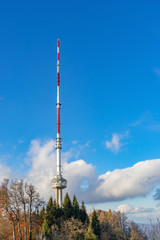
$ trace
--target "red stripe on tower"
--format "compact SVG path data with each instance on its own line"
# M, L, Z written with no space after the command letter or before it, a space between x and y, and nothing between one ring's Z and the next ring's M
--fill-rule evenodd
M61 74L57 73L57 86L59 86L60 80L60 75Z

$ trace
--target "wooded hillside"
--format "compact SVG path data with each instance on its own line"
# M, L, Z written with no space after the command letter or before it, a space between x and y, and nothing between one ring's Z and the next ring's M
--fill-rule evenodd
M123 213L113 211L110 209L106 211L98 210L93 210L89 215L87 212L83 200L80 206L75 195L72 200L72 202L67 192L61 209L51 197L47 203L44 202L37 191L35 187L31 184L24 183L23 180L16 180L14 181L4 180L0 187L0 239L3 240L35 240L48 240L52 239L57 240L69 240L73 239L78 240L148 240L160 239L160 222L158 219L156 224L151 223L149 228L140 228L136 223L127 220L127 216Z

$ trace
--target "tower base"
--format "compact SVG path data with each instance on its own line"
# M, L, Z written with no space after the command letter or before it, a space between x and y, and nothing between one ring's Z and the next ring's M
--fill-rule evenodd
M56 188L55 191L55 200L57 204L61 207L62 205L62 189Z
M52 188L56 189L55 190L55 198L56 202L59 206L60 208L62 205L62 189L66 188L67 186L67 180L66 180L60 175L56 175L52 181L51 182Z

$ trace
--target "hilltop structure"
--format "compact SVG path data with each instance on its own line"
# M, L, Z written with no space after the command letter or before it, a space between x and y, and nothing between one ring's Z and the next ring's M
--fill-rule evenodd
M60 72L59 55L59 40L58 38L57 45L57 105L57 131L56 146L55 144L57 155L57 170L56 175L52 181L51 182L52 188L56 189L55 190L55 199L57 204L61 207L62 205L62 189L66 188L67 186L67 180L66 180L62 177L61 164L61 155L62 143L61 145L62 140L60 136L60 105L61 107L60 100Z

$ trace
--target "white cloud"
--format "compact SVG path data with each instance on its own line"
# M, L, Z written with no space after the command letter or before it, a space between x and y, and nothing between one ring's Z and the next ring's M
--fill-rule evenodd
M150 212L149 213L154 211L154 209L152 208L145 208L140 206L138 207L134 207L127 204L121 204L123 205L119 205L116 211L118 211L128 214L135 214L142 213L146 213Z
M88 200L90 201L97 201L101 202L112 201L116 201L123 200L129 198L133 198L139 196L145 196L159 184L160 178L159 172L160 166L160 159L157 159L153 160L149 160L140 162L136 164L131 167L123 169L116 169L111 172L107 172L104 174L99 176L95 187L95 196L98 196L98 198L92 198Z
M6 178L10 178L11 172L10 168L6 166L1 163L0 164L0 183L2 183L2 181Z
M71 142L73 143L71 144L75 145L79 142L76 140L75 140Z
M112 151L114 152L118 152L120 148L121 144L120 143L120 136L116 134L113 134L112 136L112 140L110 141L106 141L106 147Z
M70 163L66 162L65 164L64 162L64 176L67 180L68 181L67 190L71 195L76 194L77 198L81 200L83 199L85 195L84 192L84 187L86 190L86 188L88 189L93 182L94 180L95 172L95 168L91 165L93 164L88 164L83 160L78 160ZM86 186L83 186L84 185Z
M28 157L27 161L31 164L31 168L28 173L26 179L27 182L32 182L37 188L37 189L43 197L47 198L52 194L50 182L53 178L56 172L56 156L55 151L53 151L55 143L52 139L48 141L43 143L42 144L40 140L32 140L30 149L28 153Z
M126 199L130 198L134 198L138 196L146 196L150 192L156 187L158 186L160 179L159 168L160 170L160 159L150 160L140 162L131 167L123 169L116 169L110 172L110 170L104 174L97 177L96 175L95 168L92 164L88 164L88 163L81 159L76 161L69 161L69 159L72 155L72 151L68 151L65 153L63 153L64 159L62 159L63 172L63 176L68 182L67 189L65 189L64 193L67 191L71 195L75 194L81 202L82 198L86 203L99 203L113 201L117 201ZM56 153L54 149L55 142L51 140L42 143L41 141L37 140L33 140L29 151L28 156L31 167L26 177L26 180L31 182L36 185L39 192L47 199L50 195L54 196L54 192L51 188L50 182L56 174Z
M0 156L0 185L5 178L10 178L11 174L11 169L3 163L11 157L9 156L11 155L8 154Z
M123 134L118 134L114 133L112 136L112 137L111 141L106 141L105 143L107 148L111 150L111 151L116 153L119 152L119 151L122 145L123 147L124 143L121 142L121 140L128 137L129 133L129 131L127 131Z
M118 206L119 207L115 210L118 211L119 211L123 213L129 213L134 209L132 207L127 204L125 204Z
M32 182L37 188L41 195L47 199L49 196L54 195L55 191L51 189L50 182L56 174L56 154L54 146L55 146L55 142L52 140L43 143L39 140L32 140L30 149L28 153L28 160L31 164L31 168L27 174L26 181ZM81 193L83 193L83 189L81 187L87 178L88 185L91 184L93 178L95 169L92 164L88 164L83 160L79 160L68 163L69 158L72 157L72 148L71 150L63 153L62 156L63 167L62 172L63 170L63 177L66 178L68 182L66 191L68 191L72 197L73 194L75 194L82 200Z

